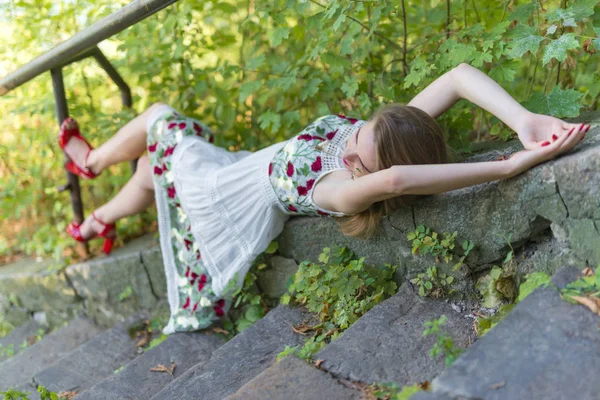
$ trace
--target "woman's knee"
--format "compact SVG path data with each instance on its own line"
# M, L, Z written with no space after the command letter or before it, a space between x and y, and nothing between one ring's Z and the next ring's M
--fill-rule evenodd
M150 114L151 113L155 110L162 107L169 106L165 103L159 102L155 102L157 103L154 103L149 107L146 109L146 113Z

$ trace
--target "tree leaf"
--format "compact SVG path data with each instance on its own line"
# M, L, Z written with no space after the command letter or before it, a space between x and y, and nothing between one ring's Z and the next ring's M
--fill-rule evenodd
M544 39L544 37L537 35L537 31L534 27L519 25L513 32L512 36L513 38L509 51L509 56L516 59L521 58L524 53L530 52L534 55L536 54L540 44Z
M537 1L534 0L527 3L519 6L512 12L508 15L507 20L512 21L526 22L532 16L534 11L538 9Z
M258 81L247 81L242 84L239 91L239 96L238 100L241 104L242 103L255 91L259 89L262 85L262 83Z
M288 27L277 27L268 35L269 39L270 46L272 47L276 47L280 45L282 43L283 39L288 39L289 37L289 33L290 31Z
M580 47L580 43L575 37L575 33L568 33L562 35L559 39L551 41L546 47L543 57L543 66L550 62L552 58L556 58L558 61L562 62L566 60L568 50L575 49Z
M358 83L354 77L352 76L346 76L344 80L344 82L341 87L342 92L344 92L347 98L350 98L354 96L358 89Z

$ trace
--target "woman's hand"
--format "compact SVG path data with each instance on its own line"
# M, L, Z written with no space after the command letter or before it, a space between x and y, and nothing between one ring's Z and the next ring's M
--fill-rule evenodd
M559 155L563 154L569 151L582 140L589 129L590 125L580 124L575 127L571 127L569 130L562 133L553 141L543 141L536 147L530 150L525 150L515 153L507 160L511 166L511 176L517 175L540 163L553 159Z
M530 150L536 149L542 146L542 143L547 142L551 143L561 136L568 133L572 129L580 128L587 132L589 125L578 123L568 123L556 118L550 116L539 114L529 113L524 119L522 123L517 130L517 134L525 149Z

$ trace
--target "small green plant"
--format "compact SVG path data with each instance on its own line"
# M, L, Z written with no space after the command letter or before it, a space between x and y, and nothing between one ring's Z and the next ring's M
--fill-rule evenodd
M0 358L9 358L13 356L14 354L14 344L9 344L11 345L5 346L0 345Z
M462 244L463 254L459 255L455 250L455 242L457 231L451 233L443 233L442 237L436 232L430 230L430 228L423 225L418 225L416 230L407 234L407 239L412 241L412 254L418 254L425 255L429 254L435 257L438 262L443 259L447 264L457 256L460 260L454 265L453 270L455 271L459 269L464 265L464 261L474 246L473 241L464 240Z
M437 270L436 266L430 266L424 273L420 273L414 278L410 282L418 286L418 294L423 297L432 296L430 297L438 298L446 294L450 294L454 291L452 290L446 292L446 290L454 281L455 278Z
M583 277L567 285L561 292L562 298L571 303L576 304L581 304L585 306L595 313L600 315L600 265L596 267L595 274L588 266L583 272Z
M391 382L393 383L378 383L371 385L367 388L369 394L376 399L381 400L407 400L416 393L424 390L419 383L413 385L400 387L398 384Z
M442 315L439 319L425 322L426 328L423 333L423 337L431 334L436 336L436 342L430 350L430 356L432 359L437 357L442 354L444 357L446 367L450 366L464 350L453 343L453 338L444 332L441 327L444 325L447 320L446 316Z
M520 284L518 291L519 293L518 297L512 302L501 304L497 311L490 317L477 319L477 332L478 336L482 336L504 319L516 305L534 291L537 287L544 286L551 284L550 277L549 275L543 272L535 272L525 276L524 282ZM494 289L497 293L495 279L500 279L502 270L497 267L496 273L493 269L490 274L491 278L487 286L488 296L484 295L484 300L486 297L489 299L494 297L488 293ZM482 304L486 307L486 301Z
M2 315L0 315L0 338L7 336L11 331L15 328L14 325L7 321L6 321Z
M121 372L125 367L123 364L122 366L121 366L113 371L113 374L117 374Z
M319 262L315 263L305 261L300 264L286 295L282 296L281 303L289 304L292 300L299 304L306 306L308 310L318 315L320 323L312 327L303 327L314 332L313 336L309 338L301 349L287 347L280 355L295 354L304 359L310 359L312 355L322 348L330 341L336 338L359 318L374 306L396 292L397 287L393 279L396 267L388 264L380 268L369 267L364 264L364 258L356 259L355 255L345 247L332 249L326 247L319 257Z
M29 400L29 396L30 392L22 392L12 388L10 388L6 391L2 392L0 392L0 395L3 395L3 400Z
M119 294L118 298L119 302L122 302L127 299L132 297L133 293L133 290L131 286L129 285Z

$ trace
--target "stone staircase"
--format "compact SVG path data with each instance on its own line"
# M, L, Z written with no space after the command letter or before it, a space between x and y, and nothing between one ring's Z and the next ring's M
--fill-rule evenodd
M154 237L140 239L106 257L51 272L39 266L0 269L0 313L18 328L0 341L3 349L12 344L14 355L0 358L0 392L12 387L30 392L30 398L39 398L36 389L39 384L53 391L76 391L78 399L346 399L369 398L364 389L368 383L392 383L401 386L430 381L431 391L416 393L411 399L598 399L600 383L596 376L600 366L600 317L579 305L567 304L553 287L539 288L523 301L499 324L483 337L475 339L472 310L476 296L473 279L501 262L511 245L515 250L520 275L539 270L551 274L556 288L576 279L583 267L600 265L600 130L595 125L575 152L535 168L511 180L494 182L423 199L417 206L390 215L374 238L364 241L343 237L331 218L292 218L279 238L279 252L258 275L257 285L274 301L283 293L284 283L301 260L316 260L323 247L343 244L373 265L392 263L398 265L396 280L400 287L396 295L376 306L316 355L314 365L289 355L276 363L276 356L288 346L302 345L306 337L293 332L292 325L316 323L315 317L298 308L279 306L228 342L210 331L172 335L156 347L141 352L130 331L165 301L166 289L159 248ZM405 235L421 223L439 232L458 232L457 243L471 239L477 244L469 256L469 276L457 280L458 301L421 298L407 281L432 264L447 272L449 266L430 257L414 256ZM447 316L444 328L465 351L447 370L443 360L428 357L435 338L422 335L425 321ZM519 148L511 143L474 156L465 162L493 159ZM41 321L60 328L24 350L20 344L44 326ZM171 373L150 371L159 364L175 369ZM598 121L598 113L581 120ZM511 234L509 244L501 237Z
M372 309L347 330L315 355L319 367L289 355L276 363L276 356L287 346L301 345L305 338L293 331L291 325L316 323L315 317L298 308L278 306L253 325L227 342L208 331L172 335L156 347L140 354L128 329L147 316L136 316L103 331L85 318L78 318L27 349L0 363L0 392L12 386L31 393L30 399L38 399L37 384L56 392L77 391L77 399L346 399L365 399L364 384L393 383L402 386L432 380L433 391L418 393L412 399L562 399L570 397L581 399L597 399L600 383L596 378L600 365L600 318L582 306L570 304L561 299L556 288L538 288L483 338L475 340L470 310L445 301L419 297L409 283L405 283L395 295ZM422 336L423 323L443 315L447 317L446 330L454 339L455 344L469 348L446 370L442 359L430 359L429 352L435 338ZM564 267L552 279L559 289L580 276L576 268ZM172 373L150 371L159 364L175 368Z

